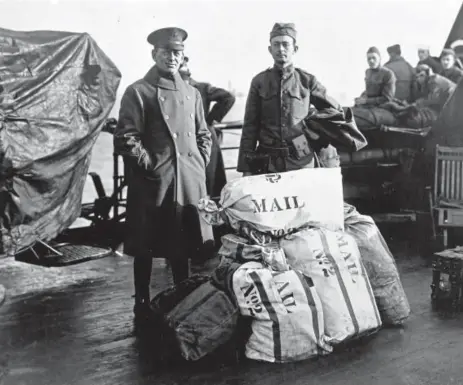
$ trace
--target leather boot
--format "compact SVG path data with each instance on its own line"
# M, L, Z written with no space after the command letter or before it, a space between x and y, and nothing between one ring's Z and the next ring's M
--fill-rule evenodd
M149 320L152 314L152 310L150 306L150 282L152 266L152 258L139 257L135 257L134 262L134 274L135 296L135 304L133 309L136 322Z
M177 285L189 277L189 263L188 259L184 258L185 259L179 259L171 260L170 262L173 278L174 285Z

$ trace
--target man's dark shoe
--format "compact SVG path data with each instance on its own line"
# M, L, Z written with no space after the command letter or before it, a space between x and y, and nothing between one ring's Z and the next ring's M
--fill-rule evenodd
M154 323L155 313L152 308L149 301L145 300L136 300L133 310L135 318L134 317L135 325L141 327L148 326Z

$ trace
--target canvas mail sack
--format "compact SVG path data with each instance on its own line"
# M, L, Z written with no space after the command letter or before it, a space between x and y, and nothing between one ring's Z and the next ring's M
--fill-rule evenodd
M271 269L277 271L285 271L290 269L285 256L284 252L277 242L270 243L264 246L252 244L249 240L234 234L228 234L222 237L222 245L218 252L218 255L223 258L228 258L239 263L244 263L252 261L260 262Z
M237 306L228 295L224 291L220 290L211 282L206 282L193 291L166 315L166 321L170 328L175 332L176 342L183 358L187 360L194 361L198 360L215 351L220 347L230 341L234 336L238 323L239 311Z
M312 280L293 270L278 272L272 270L257 262L247 262L235 271L233 278L233 289L242 315L252 318L252 333L246 345L245 353L247 358L263 361L281 363L302 360L313 356L330 354L332 347L328 345L324 334L323 309Z
M336 230L343 230L344 224L342 176L340 168L312 168L274 174L260 175L235 179L226 184L222 191L218 205L211 201L203 200L199 203L199 210L204 219L213 225L226 223L240 234L242 225L250 226L260 232L274 236L279 237L298 229L303 226L310 225Z
M402 284L395 260L387 244L371 216L362 215L351 205L345 204L345 218L346 232L355 239L359 248L360 254L371 284L375 298L383 323L390 325L399 325L404 323L410 315L410 306Z
M313 228L304 230L288 236L281 240L280 245L284 249L289 265L312 278L323 308L325 328L325 333L329 343L333 345L338 344L352 338L369 334L379 329L381 321L373 292L364 267L360 259L360 254L355 241L351 236L345 233Z

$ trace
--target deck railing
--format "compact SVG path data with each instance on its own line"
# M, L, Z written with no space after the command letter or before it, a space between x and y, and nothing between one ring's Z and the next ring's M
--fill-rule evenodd
M238 121L238 122L225 123L221 123L214 125L215 129L220 129L225 135L227 133L232 134L234 134L229 131L234 130L241 130L243 125L242 122ZM228 151L237 150L239 149L239 146L227 146L221 145L222 154L223 153ZM236 170L236 165L234 166L227 166L224 168L228 171L232 170Z

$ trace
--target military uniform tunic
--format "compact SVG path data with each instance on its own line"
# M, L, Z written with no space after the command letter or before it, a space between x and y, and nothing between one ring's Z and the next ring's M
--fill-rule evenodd
M366 105L378 106L387 102L392 101L395 96L396 82L396 77L391 69L384 67L380 67L375 69L368 68L365 74L365 84L366 88L362 96L367 98Z
M444 105L453 93L456 87L455 83L444 77L438 74L434 74L429 77L424 91L425 95L424 97L417 100L416 103L419 107L428 107L432 109L438 113L440 113Z
M163 74L155 65L144 78L129 86L125 92L122 99L118 124L114 134L115 151L124 157L129 167L127 205L127 236L123 251L130 255L169 258L184 258L187 252L191 257L192 250L198 250L208 241L212 241L212 229L201 222L196 207L199 199L206 196L205 169L209 161L211 146L211 135L206 125L201 98L197 90L183 81L179 75L171 76Z
M439 74L443 76L450 80L456 84L463 78L463 70L460 69L455 66L452 67L448 69L443 69Z
M400 56L390 60L383 66L389 69L394 73L396 80L395 93L394 98L405 101L412 101L414 94L414 83L415 69L402 57Z
M221 131L216 131L212 125L214 122L220 122L231 109L235 102L235 98L233 94L221 88L215 87L208 83L204 82L200 82L190 79L189 84L196 88L200 93L203 103L205 118L212 135L212 145L210 161L206 169L206 185L208 194L212 197L219 197L223 188L227 182L225 166L220 146L221 139L220 135ZM216 103L211 108L212 102Z
M242 172L250 172L249 166L245 155L256 152L257 146L274 147L287 146L292 139L303 134L304 120L308 115L311 104L319 109L330 108L335 108L342 112L340 105L327 95L325 87L312 75L300 69L290 66L282 71L276 67L270 68L260 73L253 78L247 100L239 153L238 166L237 171ZM286 161L286 171L300 169L312 161L312 157L308 156L299 160L290 154ZM271 162L269 172L278 171Z

